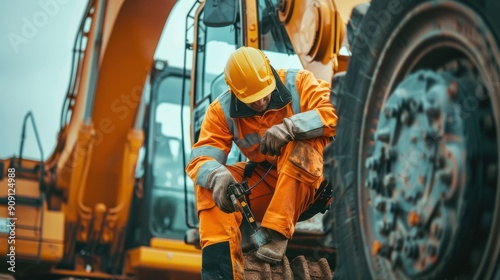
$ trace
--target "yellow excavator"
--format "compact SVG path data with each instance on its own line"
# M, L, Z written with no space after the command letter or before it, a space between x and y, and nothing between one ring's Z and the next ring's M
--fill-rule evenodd
M496 15L500 8L500 2L493 0L375 0L371 1L295 0L216 0L194 1L185 18L185 41L170 44L184 47L184 66L175 68L166 61L154 61L154 54L162 31L177 2L172 0L89 0L75 43L71 80L63 108L57 144L48 159L39 161L23 158L24 130L37 129L32 114L26 115L18 157L0 160L0 243L0 255L3 260L2 277L20 279L78 278L87 279L200 279L201 252L197 247L197 222L192 183L183 172L191 143L196 141L206 106L226 89L221 66L229 52L243 45L261 48L275 67L303 67L332 84L331 101L335 104L339 117L336 140L325 151L325 175L333 186L334 201L329 210L301 223L287 250L290 263L277 268L253 262L248 269L254 279L269 279L277 274L297 279L350 279L500 279L500 199L498 171L499 163L500 21ZM235 149L228 161L242 159Z

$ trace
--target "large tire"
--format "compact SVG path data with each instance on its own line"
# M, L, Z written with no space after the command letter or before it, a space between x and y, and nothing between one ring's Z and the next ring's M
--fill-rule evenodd
M500 15L500 0L475 1L373 0L351 45L352 54L343 85L338 97L337 109L339 116L336 140L332 153L326 156L335 160L334 168L327 175L336 188L333 209L335 216L334 240L337 244L337 264L334 279L495 279L500 273L500 199L498 171L499 166L500 84ZM455 115L437 107L438 114L459 119L461 125L453 131L444 131L459 134L464 153L451 154L449 158L439 158L439 152L453 150L448 142L443 141L442 134L432 138L437 150L431 162L422 161L414 169L429 168L433 171L432 179L436 179L437 173L447 180L442 168L451 165L458 158L458 166L453 170L461 181L454 181L453 197L434 198L432 191L439 184L422 182L427 189L433 186L426 196L417 193L411 198L413 204L400 201L398 189L403 188L389 176L397 166L412 164L410 158L399 157L397 153L408 155L402 148L411 138L398 130L392 134L383 135L381 129L388 125L391 117L398 124L402 123L401 108L409 110L408 95L394 93L396 89L410 93L410 97L427 103L436 82L440 86L458 82L460 93L456 100L440 103L452 108L476 97L477 106L471 109L461 107L462 111ZM433 198L443 217L439 218L446 233L433 249L425 250L423 243L438 242L430 235L430 224L419 224L417 212L419 205L427 205ZM424 106L424 114L415 106L412 117L427 120L433 118L434 111ZM477 99L477 95L463 93L471 79L477 82L474 89L484 89L483 98ZM409 234L402 240L391 240L401 232ZM374 204L380 197L386 207L376 208ZM392 212L393 224L385 224L388 212ZM388 188L389 197L381 195L381 188ZM440 123L441 119L437 117L427 127ZM417 188L411 180L408 192ZM380 169L380 152L385 163ZM388 150L395 141L398 149ZM412 226L416 234L409 238ZM425 217L434 216L434 211ZM412 90L420 94L414 96Z
M322 258L317 261L313 261L306 259L306 257L302 255L297 256L291 261L285 256L282 262L277 264L271 264L258 259L254 256L254 252L244 254L245 270L245 280L292 280L296 279L305 280L328 280L332 278L332 273L328 261L324 258Z

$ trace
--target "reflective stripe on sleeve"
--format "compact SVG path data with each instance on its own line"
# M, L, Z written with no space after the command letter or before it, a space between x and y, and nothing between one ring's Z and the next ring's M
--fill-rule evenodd
M296 85L296 76L299 70L300 69L288 69L286 75L286 87L289 91L292 97L292 109L294 114L297 114L301 112L300 107L300 99L298 93L298 91Z
M252 133L244 136L244 138L240 139L235 139L235 142L237 146L241 149L247 149L256 144L260 143L261 139L261 137L257 134L259 133Z
M197 157L202 156L208 156L213 158L218 162L221 164L225 164L227 160L227 156L225 152L222 150L215 147L209 146L202 146L196 148L192 150L191 154L190 161Z
M313 110L297 114L290 117L297 129L296 135L297 139L307 139L312 138L319 137L323 136L323 124L317 110Z
M237 126L235 122L230 116L230 105L231 99L229 91L226 92L219 97L219 102L221 106L226 122L227 126L229 129L234 138L237 138L239 133L238 130Z
M208 161L202 164L199 169L196 178L196 184L202 187L207 188L208 182L208 177L212 171L216 168L220 167L222 164L214 160L210 161Z

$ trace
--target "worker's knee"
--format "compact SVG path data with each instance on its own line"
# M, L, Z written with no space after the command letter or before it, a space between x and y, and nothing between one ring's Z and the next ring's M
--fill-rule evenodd
M198 211L200 226L199 226L201 246L202 248L222 242L229 241L233 244L239 244L241 237L239 230L240 225L242 220L242 216L240 212L236 212L229 214L223 212L215 206L214 207Z
M292 178L311 186L318 187L321 182L321 178L323 177L323 155L318 151L318 147L313 143L309 143L308 141L295 141L291 147L289 152L286 157L282 159L280 172L285 174Z
M200 215L200 211L210 209L215 207L216 205L213 199L213 194L212 190L210 190L204 187L196 185L195 187L196 195L196 200L198 212L198 216ZM246 163L244 162L239 162L231 165L226 165L226 168L230 171L231 175L235 178L236 181L241 182L243 174Z

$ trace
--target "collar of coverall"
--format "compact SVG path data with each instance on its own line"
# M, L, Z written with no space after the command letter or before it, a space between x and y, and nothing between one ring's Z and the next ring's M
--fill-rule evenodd
M265 111L276 109L280 109L284 107L292 101L292 97L289 91L282 82L280 78L275 69L272 66L271 68L276 81L276 88L271 94L271 99L268 107ZM231 93L230 116L232 118L238 118L249 117L254 116L259 114L253 110L244 103L242 102Z

